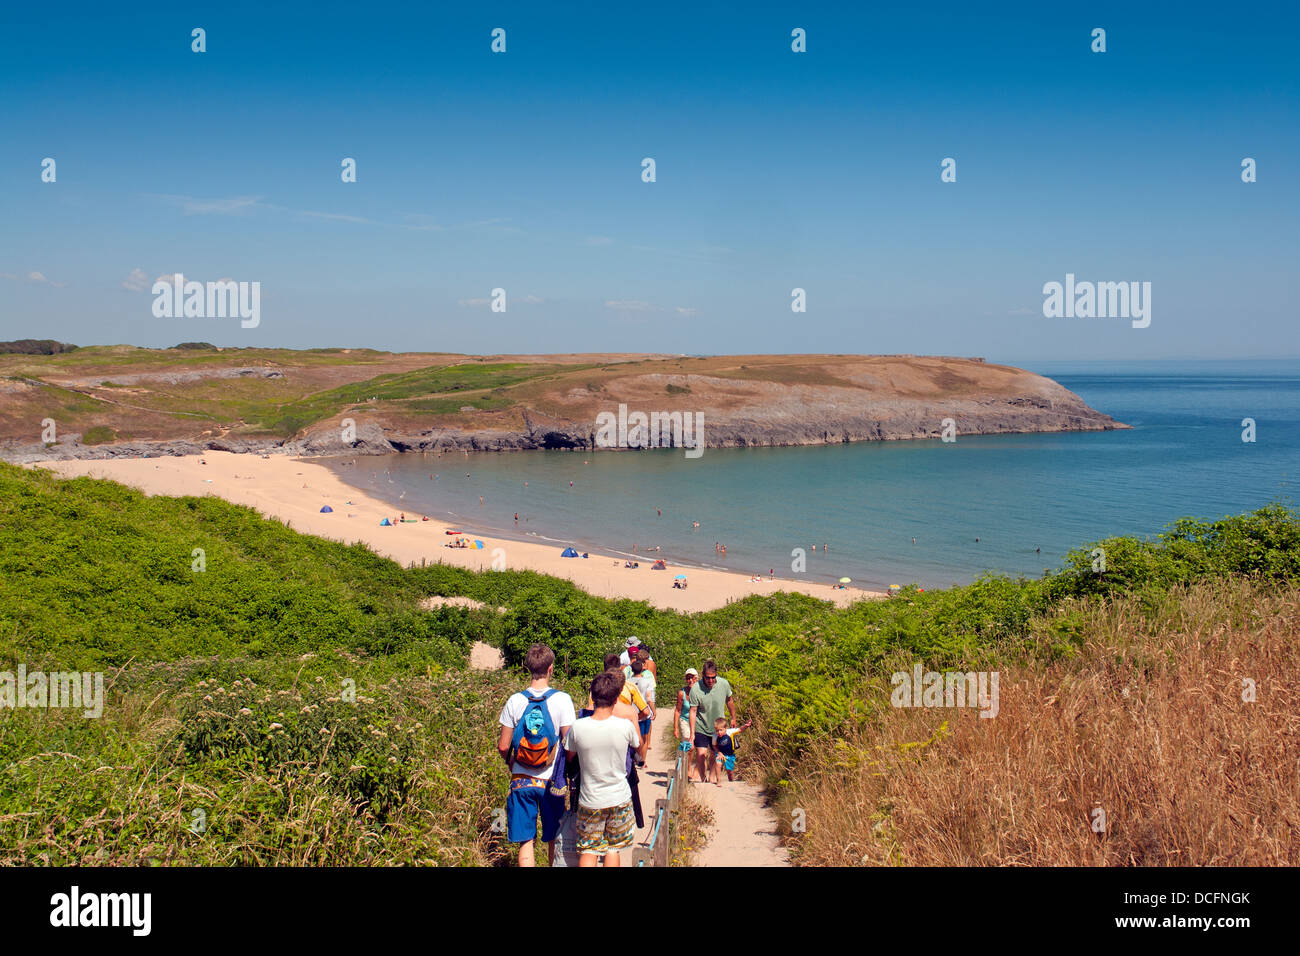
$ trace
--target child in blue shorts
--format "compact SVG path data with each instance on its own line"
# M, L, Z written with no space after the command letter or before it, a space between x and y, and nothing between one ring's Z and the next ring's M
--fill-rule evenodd
M751 726L752 720L746 722L738 727L727 728L725 718L718 718L715 723L712 741L715 757L711 780L720 787L720 770L725 769L729 781L734 781L735 777L736 760L735 735Z

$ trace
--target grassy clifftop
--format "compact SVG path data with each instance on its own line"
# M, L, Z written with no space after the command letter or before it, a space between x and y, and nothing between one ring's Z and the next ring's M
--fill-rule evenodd
M343 349L292 350L184 348L153 350L112 345L53 355L0 355L0 445L41 447L43 422L52 418L60 436L83 436L83 445L128 441L279 441L294 438L338 443L341 419L352 418L373 447L423 447L466 439L478 447L501 448L590 445L597 415L627 404L632 410L699 411L708 422L706 441L711 445L785 445L891 438L938 437L944 418L952 418L963 434L1123 427L1054 382L1022 370L971 359L929 356L804 355L696 357L628 354L472 356Z

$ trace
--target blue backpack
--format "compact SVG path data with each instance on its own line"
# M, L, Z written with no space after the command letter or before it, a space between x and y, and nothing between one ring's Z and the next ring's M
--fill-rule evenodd
M525 711L515 726L512 741L512 761L532 772L542 771L551 766L556 756L560 740L558 729L554 725L546 701L557 691L553 688L547 690L540 698L525 694L528 701Z

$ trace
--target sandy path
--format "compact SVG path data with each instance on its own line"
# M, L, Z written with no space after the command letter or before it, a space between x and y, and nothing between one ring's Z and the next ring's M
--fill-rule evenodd
M712 809L715 822L708 832L706 845L695 853L695 865L718 867L732 866L753 867L790 866L789 860L776 832L776 821L757 787L743 780L728 781L723 773L721 787L711 783L691 784L691 796Z
M734 866L757 867L790 865L786 851L781 847L774 817L756 786L741 780L727 781L724 774L721 787L710 784L689 784L691 797L713 810L714 823L707 833L705 846L694 851L694 866ZM637 831L636 846L648 845L654 822L654 802L666 795L667 783L675 764L676 742L672 736L673 709L671 705L660 707L656 715L646 767L641 769L639 789L646 826Z
M528 569L568 579L596 596L645 600L657 608L693 612L713 609L753 594L798 591L845 606L855 600L880 596L860 589L834 590L828 585L810 582L770 581L751 582L744 574L708 569L688 569L690 589L672 589L673 572L652 572L645 563L637 571L622 568L622 559L593 553L590 559L563 559L554 546L492 538L475 531L472 525L457 526L485 543L483 550L453 549L443 546L452 539L443 533L453 527L435 519L381 528L381 517L399 518L400 508L371 497L339 480L330 470L309 460L211 451L201 456L129 459L59 461L40 465L62 475L106 478L141 489L148 494L214 496L258 509L262 514L284 520L295 530L346 542L363 541L375 551L402 563L441 562L481 570L491 569L494 559L506 569ZM319 514L322 505L332 506L333 513Z

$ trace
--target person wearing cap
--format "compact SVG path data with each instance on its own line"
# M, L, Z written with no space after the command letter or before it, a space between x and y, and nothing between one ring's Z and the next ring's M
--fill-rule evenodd
M698 671L693 667L686 670L684 687L678 691L674 712L674 736L679 742L679 750L689 752L692 746L691 725L689 717L690 706L689 701L691 690L698 678ZM696 773L696 761L691 759L688 763L688 781L699 779Z
M626 639L626 648L620 655L620 662L625 668L625 677L630 678L632 657L642 645L638 637L633 636ZM647 660L646 667L654 676L657 681L657 666L652 658Z

